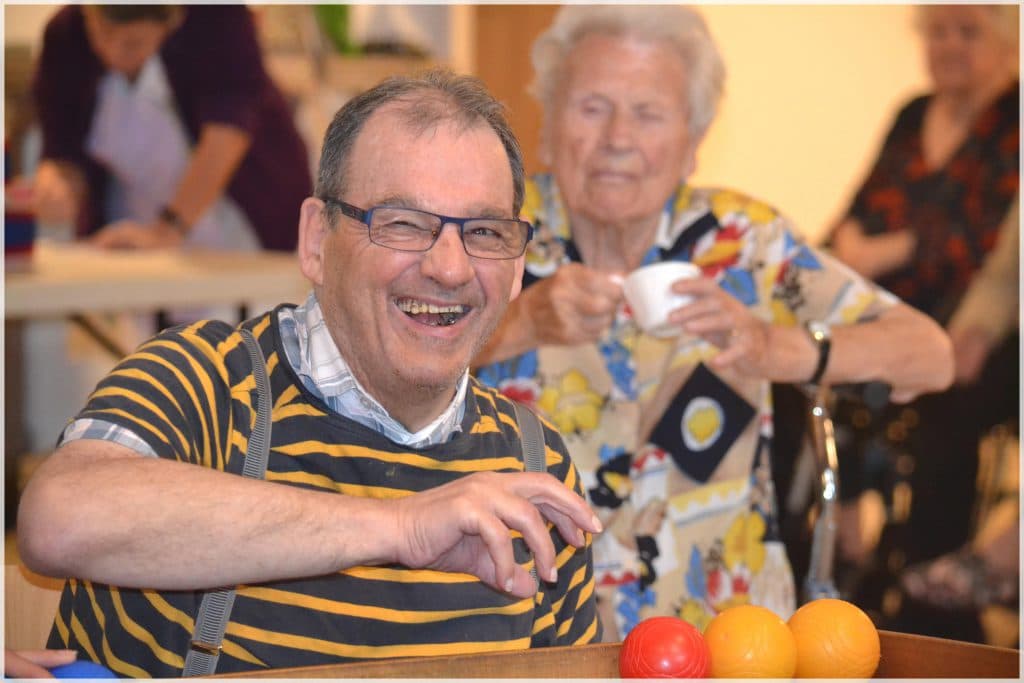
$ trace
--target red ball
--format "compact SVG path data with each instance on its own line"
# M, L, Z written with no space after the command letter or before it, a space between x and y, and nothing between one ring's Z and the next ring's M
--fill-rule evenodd
M619 657L619 670L621 678L705 678L708 674L710 663L710 651L699 630L687 622L676 617L663 616L649 618L639 623L626 637L621 647Z

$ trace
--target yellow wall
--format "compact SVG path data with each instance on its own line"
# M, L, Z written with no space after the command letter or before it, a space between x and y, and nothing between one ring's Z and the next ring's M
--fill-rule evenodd
M694 184L730 186L769 201L794 220L799 230L816 243L844 208L869 166L899 106L910 96L928 88L920 46L912 24L913 10L905 5L840 5L746 6L711 5L700 7L724 56L728 71L723 106L701 149Z

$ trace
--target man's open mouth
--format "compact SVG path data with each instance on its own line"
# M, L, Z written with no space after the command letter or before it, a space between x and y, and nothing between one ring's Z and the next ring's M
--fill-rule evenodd
M460 304L442 305L437 305L410 299L401 299L396 301L396 305L402 311L422 324L434 326L449 326L454 324L468 313L469 308Z

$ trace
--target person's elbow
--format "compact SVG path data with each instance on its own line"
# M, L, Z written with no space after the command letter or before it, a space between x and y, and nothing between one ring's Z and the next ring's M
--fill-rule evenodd
M923 394L942 392L951 386L955 378L955 361L953 345L949 335L932 319L915 311L914 325L917 329L913 337L914 343L905 346L911 356L904 359L903 367L910 371L903 382L894 382L891 400L895 403L906 403Z
M17 547L22 562L31 570L47 576L64 577L71 574L71 559L78 556L78 551L73 547L76 536L70 498L62 485L60 475L53 476L46 472L37 472L30 481L20 499L17 518Z

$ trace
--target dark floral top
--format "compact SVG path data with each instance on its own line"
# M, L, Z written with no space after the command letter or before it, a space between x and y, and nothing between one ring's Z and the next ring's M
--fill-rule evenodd
M848 215L858 220L870 236L910 228L919 235L916 257L906 266L878 279L880 285L942 323L947 322L970 281L997 240L998 230L1019 187L1019 82L1014 82L977 120L966 140L943 167L931 171L924 162L921 135L924 117L931 95L915 98L901 110L887 136L876 163L854 199Z

